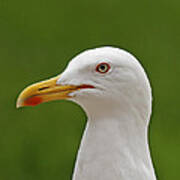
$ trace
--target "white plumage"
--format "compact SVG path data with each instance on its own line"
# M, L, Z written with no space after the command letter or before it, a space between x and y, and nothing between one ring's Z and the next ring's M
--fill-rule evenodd
M69 92L69 99L79 104L85 111L88 117L87 124L79 150L73 176L73 180L154 180L156 179L150 155L148 143L148 126L151 113L152 98L151 95L151 89L149 81L144 70L136 58L126 51L117 48L109 47L104 47L95 49L88 50L75 57L69 64L67 68L57 80L56 85L65 86L69 85L78 86L85 84L91 85L96 88L84 88ZM110 69L105 73L99 73L97 70L97 64L105 63L109 65Z

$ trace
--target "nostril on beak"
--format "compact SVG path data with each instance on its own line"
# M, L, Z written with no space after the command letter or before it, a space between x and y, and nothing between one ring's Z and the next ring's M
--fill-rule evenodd
M48 86L46 87L42 87L37 90L40 91L50 88Z

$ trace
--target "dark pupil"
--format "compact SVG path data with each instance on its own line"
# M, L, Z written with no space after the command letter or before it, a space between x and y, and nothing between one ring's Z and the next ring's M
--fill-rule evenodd
M103 72L104 71L106 67L104 66L106 65L101 65L100 68Z

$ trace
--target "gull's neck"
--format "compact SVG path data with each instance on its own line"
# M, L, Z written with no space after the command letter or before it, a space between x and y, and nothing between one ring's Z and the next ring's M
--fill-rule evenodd
M135 110L131 112L129 108L127 112L126 111L117 109L117 110L113 107L109 107L103 111L96 107L92 112L88 113L88 120L79 151L76 164L73 180L156 180L153 167L150 156L147 134L148 130L148 126L142 115L141 115Z

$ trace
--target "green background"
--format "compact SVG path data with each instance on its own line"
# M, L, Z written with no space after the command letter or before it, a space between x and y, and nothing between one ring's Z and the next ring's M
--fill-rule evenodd
M66 66L69 60L75 55L85 49L105 45L112 45L121 47L127 49L138 57L148 73L153 87L153 114L150 129L150 143L157 174L159 180L174 180L180 179L180 113L179 109L180 105L180 87L179 83L180 67L180 0L174 0L88 0L31 0L27 1L23 0L0 0L0 180L70 180L81 135L86 121L86 116L80 107L70 102L63 101L46 103L33 108L29 108L15 109L15 103L17 96L24 87L34 82L48 78L61 72Z

